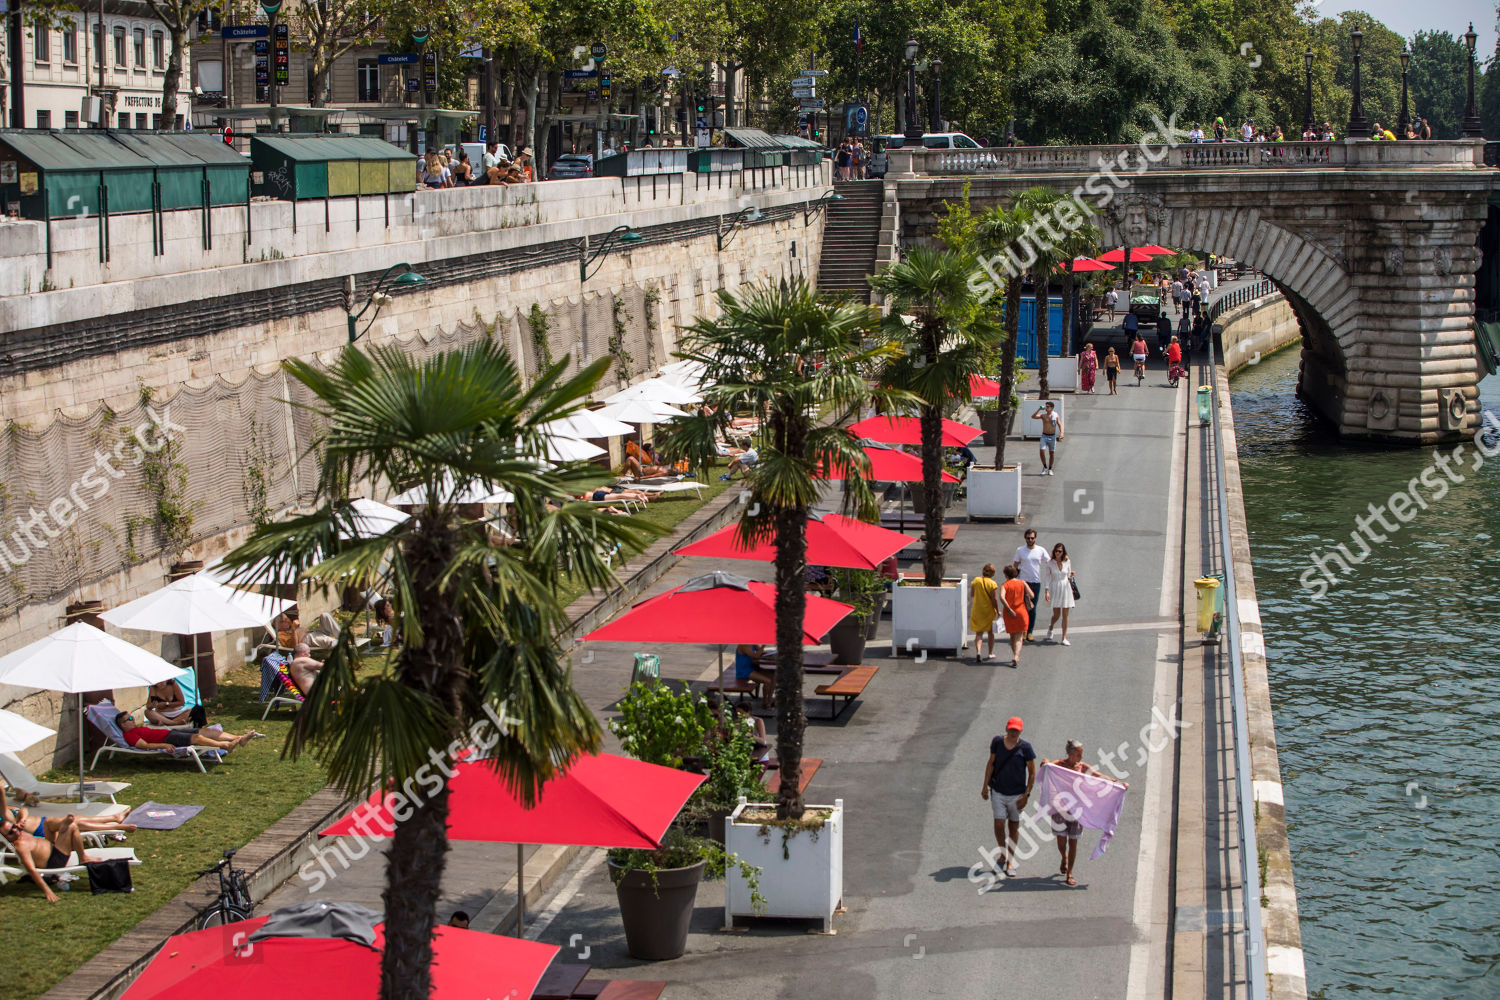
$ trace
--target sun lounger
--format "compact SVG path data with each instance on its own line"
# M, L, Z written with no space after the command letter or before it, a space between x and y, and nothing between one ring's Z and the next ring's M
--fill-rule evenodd
M647 492L669 494L690 491L694 492L701 501L704 484L690 480L683 480L658 484L646 483L637 483L634 488Z
M107 700L86 708L85 715L94 726L107 736L108 742L98 750L88 768L92 772L102 755L142 757L193 762L202 773L206 773L205 761L217 763L224 759L225 751L217 749L192 746L168 750L156 749L143 749L129 746L125 741L122 732L113 717L119 710Z
M289 707L298 711L306 698L289 675L288 658L278 653L272 653L262 660L262 687L264 692L262 700L267 704L263 714L263 721L269 716L269 712L277 707Z
M11 853L0 854L0 878L7 881L29 879L29 873L18 857ZM88 852L96 861L125 860L131 865L138 865L142 862L136 857L135 848L90 848ZM67 864L63 867L39 869L39 873L45 877L64 874L81 875L88 873L86 866L78 862L76 853L70 853Z
M43 782L37 779L20 759L11 753L0 753L0 776L7 785L43 798L81 798L83 803L95 798L106 799L113 805L116 794L130 787L130 782L83 782L81 797L78 783ZM80 815L87 814L74 807L73 812ZM90 813L86 815L101 815L104 813ZM34 808L33 813L41 814ZM65 811L57 815L67 815Z

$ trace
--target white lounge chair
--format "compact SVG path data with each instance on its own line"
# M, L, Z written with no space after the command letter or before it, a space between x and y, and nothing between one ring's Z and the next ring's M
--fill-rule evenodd
M706 487L701 483L690 480L684 480L675 482L657 484L641 483L636 484L632 488L647 492L665 494L692 491L697 495L698 499L702 500L702 490Z
M108 799L109 803L115 803L115 795L130 787L130 783L105 781L83 782L81 796L78 782L68 783L44 782L37 779L20 759L11 753L0 753L0 776L7 785L43 798L80 798L84 802L94 799ZM98 813L89 814L73 807L72 812L79 815L101 815ZM36 808L33 813L43 815ZM66 811L56 815L67 815Z
M85 709L85 714L89 721L106 736L107 742L96 753L88 768L92 772L102 755L145 757L183 761L192 761L202 773L206 773L205 760L218 763L224 759L225 751L216 749L192 746L165 750L130 747L125 741L121 730L113 719L118 709L108 701L102 701Z
M29 879L29 873L16 855L8 852L0 856L0 877L7 881ZM95 860L101 861L122 859L133 865L140 865L140 860L136 857L135 848L90 848L89 853L95 856ZM86 866L78 862L76 853L70 852L67 864L63 867L39 869L43 877L62 874L79 875L86 874L87 870Z

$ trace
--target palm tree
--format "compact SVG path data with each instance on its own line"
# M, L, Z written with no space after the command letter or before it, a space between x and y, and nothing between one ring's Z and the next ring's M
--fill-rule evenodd
M1019 318L1023 274L1011 267L1006 270L1000 387L994 435L996 446L995 467L1003 468L1011 411L1011 399L1015 389ZM1025 234L1031 216L1025 207L1018 205L1008 210L1000 206L993 207L984 214L979 222L980 242L983 253L998 255L1015 246Z
M950 405L970 399L970 377L982 373L985 346L998 338L999 332L969 284L978 264L970 254L917 247L870 280L872 288L886 297L891 307L883 325L891 339L902 346L901 353L891 358L882 372L881 383L909 392L918 402L925 511L924 577L927 586L941 586L944 565L941 534L944 512L942 497L942 420Z
M895 349L889 345L860 346L878 330L878 316L869 306L819 301L816 290L800 280L754 287L738 295L720 292L720 316L700 319L686 328L676 356L702 363L706 413L672 423L661 446L670 457L688 457L698 468L710 468L716 455L716 440L737 411L761 415L764 442L756 465L745 473L752 499L738 527L746 542L775 541L777 754L781 776L776 808L780 819L800 819L805 808L799 788L805 720L802 692L802 641L806 596L806 525L811 507L823 497L822 471L835 467L845 471L844 506L866 520L875 517L876 499L869 486L869 461L857 441L841 426L819 422L819 413L829 404L835 417L859 407L873 396L893 401L901 395L869 388L862 371Z
M1071 261L1072 255L1066 252L1061 242L1035 240L1035 260L1032 266L1032 273L1036 304L1036 339L1039 398L1044 400L1049 397L1049 364L1050 284L1052 275L1064 261ZM1054 217L1057 205L1067 197L1050 187L1038 186L1026 190L1018 197L1018 204L1035 217Z
M1090 224L1083 224L1075 229L1065 231L1058 248L1063 255L1062 286L1063 303L1062 316L1063 326L1060 343L1060 352L1065 358L1073 353L1072 335L1076 321L1074 300L1075 296L1076 276L1072 266L1075 258L1096 254L1103 236L1098 228Z
M294 757L311 752L326 765L331 783L353 798L377 786L404 790L412 806L395 826L386 868L386 945L382 960L382 998L428 997L436 907L447 851L448 787L444 781L433 794L413 795L413 786L446 768L493 704L511 721L490 751L492 764L525 800L575 754L597 750L601 734L595 717L576 692L555 636L565 620L555 584L563 565L576 581L591 587L611 584L607 553L640 542L640 530L571 499L589 474L577 468L555 468L544 462L544 423L578 409L610 362L606 358L567 378L564 363L551 366L529 387L504 349L487 340L417 361L394 346L363 352L350 346L327 371L301 361L286 362L287 373L311 390L326 430L315 446L321 460L317 511L258 529L227 561L242 568L268 558L274 566L394 596L402 643L389 672L356 670L359 660L346 629L296 720L285 752ZM426 486L429 500L409 520L377 536L342 542L360 528L345 501L354 485ZM512 545L454 501L456 489L476 482L514 493Z

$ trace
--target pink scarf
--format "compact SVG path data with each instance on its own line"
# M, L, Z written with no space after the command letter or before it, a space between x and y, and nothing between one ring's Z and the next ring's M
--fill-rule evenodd
M1117 827L1127 791L1122 785L1104 778L1085 774L1051 763L1042 767L1040 807L1043 813L1056 812L1078 822L1085 828L1103 831L1098 845L1090 858L1095 860L1104 853Z

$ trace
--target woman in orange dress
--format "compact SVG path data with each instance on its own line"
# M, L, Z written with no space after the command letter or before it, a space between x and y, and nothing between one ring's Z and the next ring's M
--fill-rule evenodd
M1005 629L1009 638L1012 653L1011 668L1019 667L1019 656L1027 629L1027 619L1026 606L1031 594L1031 587L1019 578L1019 571L1015 566L1008 564L1004 567L1005 582L1000 589L1002 615Z

